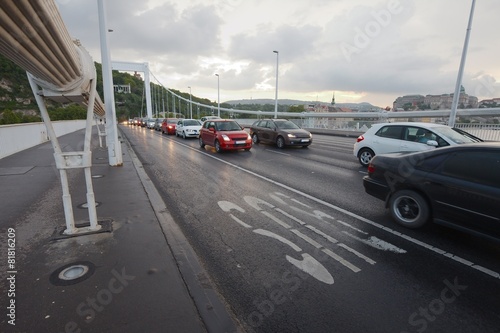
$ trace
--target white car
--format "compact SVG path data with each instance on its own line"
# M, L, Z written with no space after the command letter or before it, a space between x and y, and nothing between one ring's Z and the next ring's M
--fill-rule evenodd
M150 118L148 119L147 119L146 123L146 127L149 129L153 129L155 125L156 119L157 118Z
M412 152L428 150L440 147L465 143L481 142L482 140L462 130L444 125L431 123L407 122L384 123L375 124L366 132L358 137L353 149L353 153L358 159L362 166L368 166L371 160L376 154L380 154L400 152Z
M198 137L202 126L202 124L199 120L193 119L182 119L177 122L176 129L176 136L181 136L185 139L189 137Z

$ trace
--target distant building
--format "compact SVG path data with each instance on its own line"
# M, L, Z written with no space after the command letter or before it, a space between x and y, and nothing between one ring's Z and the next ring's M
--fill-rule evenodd
M493 98L491 99L483 100L479 102L479 108L483 108L496 107L500 106L500 98Z
M454 93L449 94L433 95L426 95L425 97L422 95L408 95L397 98L393 105L394 110L405 110L428 109L434 110L445 109L451 109L453 101ZM464 87L462 85L458 103L458 108L478 108L479 104L477 97L466 94Z
M114 91L117 93L131 93L131 91L130 84L126 85L114 85Z
M393 104L393 109L396 110L396 109L415 108L419 105L425 102L425 97L422 95L405 95L407 96L398 97L394 103Z
M303 106L305 107L305 111L310 112L326 113L329 112L352 112L352 109L344 107L338 107L331 105L330 105L323 103L316 103L314 104L310 104Z

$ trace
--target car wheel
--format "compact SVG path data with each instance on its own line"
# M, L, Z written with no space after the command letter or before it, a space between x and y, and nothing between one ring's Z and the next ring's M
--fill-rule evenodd
M186 139L186 136L184 130L182 133L182 138L185 139Z
M221 149L220 143L217 139L214 144L215 149L217 153L223 152L222 151L222 147Z
M204 149L205 145L201 136L199 138L199 144L202 149L203 147Z
M252 136L252 139L253 143L258 144L260 141L256 133L255 132Z
M285 141L283 137L282 136L278 136L277 140L276 141L277 146L279 149L283 149L285 146Z
M400 190L392 195L389 201L389 205L390 213L397 223L408 228L418 228L423 226L428 221L430 214L429 204L427 202L421 195L414 191L410 190Z
M359 161L362 166L367 167L369 164L371 160L375 155L373 151L371 149L367 148L364 148L359 151L358 156Z

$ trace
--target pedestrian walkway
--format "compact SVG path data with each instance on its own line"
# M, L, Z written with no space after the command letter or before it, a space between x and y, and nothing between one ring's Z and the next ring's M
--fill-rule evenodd
M64 238L60 233L65 225L61 186L50 143L46 143L10 156L0 159L0 227L1 307L0 332L220 332L235 332L239 331L219 296L211 286L209 278L151 182L127 142L122 139L123 167L109 167L107 149L98 147L95 133L92 152L92 173L98 220L103 227L99 233ZM82 169L68 172L75 220L78 225L88 223L85 180ZM84 134L83 130L59 138L63 151L82 150Z

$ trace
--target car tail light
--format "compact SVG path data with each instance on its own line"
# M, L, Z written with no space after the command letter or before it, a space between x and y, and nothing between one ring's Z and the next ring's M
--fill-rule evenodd
M367 171L369 175L373 174L375 171L375 167L371 162L368 166Z
M364 140L364 136L362 135L360 135L357 139L356 143L357 142L360 142Z

